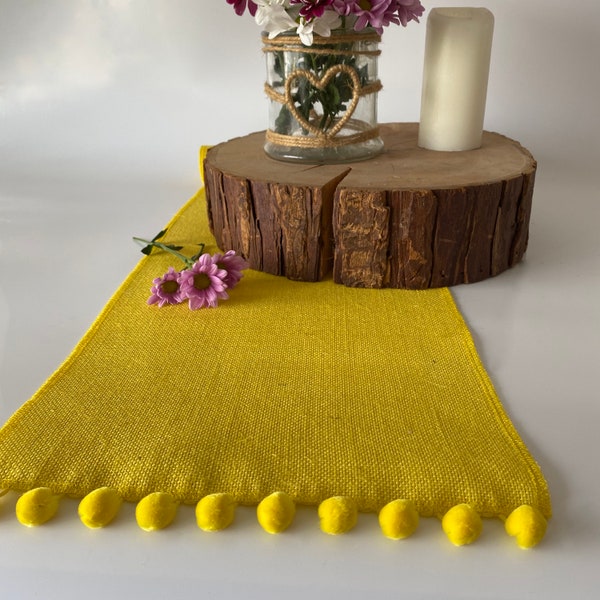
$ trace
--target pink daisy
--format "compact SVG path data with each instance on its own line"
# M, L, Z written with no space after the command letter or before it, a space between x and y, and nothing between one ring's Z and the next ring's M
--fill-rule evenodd
M213 257L213 262L217 265L219 269L223 269L227 273L223 280L227 287L229 289L233 288L241 279L243 275L241 272L249 266L242 257L237 255L235 251L231 250L223 254L216 253Z
M149 305L157 303L159 307L169 304L179 304L183 299L179 282L179 273L175 271L173 267L169 267L168 272L161 277L154 279L150 298L146 301Z
M400 21L403 26L407 25L409 21L413 20L419 22L419 17L422 16L425 10L420 1L421 0L396 0L396 10Z
M310 20L321 17L326 9L334 3L334 0L290 0L290 5L298 4L302 5L299 12L299 15L310 21Z
M386 16L390 11L390 5L396 5L392 0L354 0L351 11L357 18L354 28L359 31L369 26L381 33L383 28Z
M220 269L209 254L205 253L196 262L192 267L183 271L179 275L179 282L183 298L189 300L189 308L195 310L204 307L216 307L219 299L228 299L226 291L227 286L224 281L228 271Z
M226 0L228 4L233 5L235 11L237 15L242 15L244 12L247 6L250 14L253 16L255 15L257 8L256 4L250 0Z

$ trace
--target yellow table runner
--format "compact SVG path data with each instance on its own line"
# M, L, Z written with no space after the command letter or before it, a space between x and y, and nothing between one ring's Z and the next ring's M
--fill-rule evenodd
M0 431L0 488L24 491L39 487L79 497L107 485L128 501L137 501L154 492L169 492L178 502L195 503L210 493L229 493L237 503L256 504L275 491L285 492L299 504L316 504L336 495L352 498L360 511L377 511L396 498L412 500L421 516L440 516L457 504L467 503L481 515L505 518L517 507L530 504L548 518L552 509L543 475L507 417L476 352L472 338L447 288L423 291L351 289L330 282L300 283L250 270L219 308L190 311L186 304L160 308L147 305L151 282L171 265L180 268L173 256L157 251L140 262L63 365ZM208 252L217 251L207 225L202 191L170 222L167 241L193 244L206 239Z

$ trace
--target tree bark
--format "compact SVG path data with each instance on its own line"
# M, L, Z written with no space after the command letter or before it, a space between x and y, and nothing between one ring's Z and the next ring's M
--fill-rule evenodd
M223 249L234 249L248 260L251 268L301 281L319 281L333 268L334 281L349 286L421 289L475 282L494 276L517 264L526 252L536 164L530 153L512 139L485 131L481 149L463 152L435 152L417 147L418 125L411 123L381 125L385 153L368 161L341 165L307 165L274 161L263 153L264 133L260 132L221 144L209 150L204 166L209 219L217 244Z

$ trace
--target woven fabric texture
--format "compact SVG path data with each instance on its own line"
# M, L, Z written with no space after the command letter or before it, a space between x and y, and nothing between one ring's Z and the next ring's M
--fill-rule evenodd
M476 352L472 338L447 288L423 291L351 289L330 282L300 283L250 270L219 308L190 311L186 304L160 308L146 305L152 280L177 261L161 251L141 260L64 364L0 431L0 487L24 491L41 486L79 497L105 485L114 488L126 499L134 502L155 491L168 492L181 502L194 503L209 493L228 492L241 504L256 504L274 491L288 492L298 503L315 504L338 494L355 498L361 511L375 511L396 497L414 500L421 516L439 516L455 504L469 503L482 515L506 517L516 507L530 503L549 518L551 510L547 486L540 470L507 417ZM208 242L207 251L217 251L207 225L202 190L170 223L166 241L176 243Z

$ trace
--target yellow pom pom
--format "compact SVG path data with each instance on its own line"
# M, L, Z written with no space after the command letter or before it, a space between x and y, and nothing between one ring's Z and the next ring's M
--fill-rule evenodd
M178 503L170 494L161 492L155 492L147 496L138 502L136 509L136 519L139 527L147 531L159 530L164 528L171 524L175 517L177 512Z
M513 511L509 516L505 522L505 530L511 536L515 537L519 547L526 549L536 546L544 537L547 527L547 521L537 508L529 505L522 505Z
M283 492L275 492L261 501L257 508L257 518L263 529L269 533L274 534L280 533L284 531L292 524L296 511L296 507L292 498L287 494Z
M122 499L114 489L107 487L102 487L93 491L83 498L78 507L78 514L83 524L90 528L100 528L105 526L112 522L118 513L122 503Z
M419 523L419 516L414 503L409 500L398 499L391 502L382 508L379 514L379 523L383 533L387 537L391 539L403 539L408 537L416 531Z
M337 535L345 533L349 531L356 525L358 517L358 511L356 503L352 498L348 497L339 496L330 498L324 501L319 505L318 512L320 520L320 525L323 532L333 535Z
M482 522L478 513L470 506L466 504L461 504L453 507L445 514L442 520L442 526L444 531L449 539L454 545L459 546L470 544L476 540L480 535L482 530Z
M46 487L41 487L29 491L23 494L18 500L16 506L16 516L20 523L29 527L41 525L54 517L58 509L60 496L54 495L50 489Z
M229 527L234 520L236 503L231 495L224 493L217 493L206 496L199 501L196 507L196 518L198 527L206 531L218 531Z

